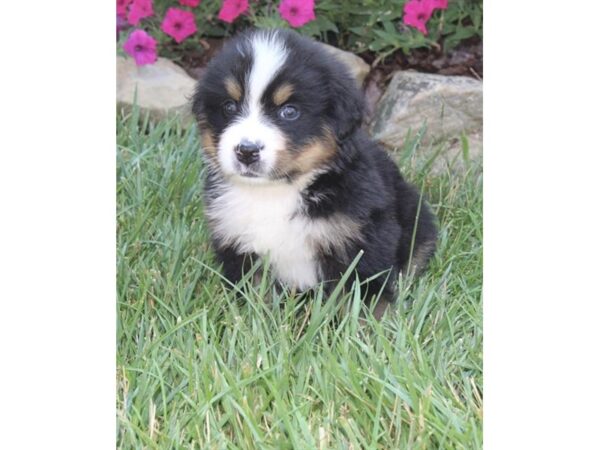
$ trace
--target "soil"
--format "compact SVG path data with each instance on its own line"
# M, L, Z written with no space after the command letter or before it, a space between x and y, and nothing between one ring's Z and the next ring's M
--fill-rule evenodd
M458 75L467 76L481 80L483 79L483 46L480 38L474 38L465 41L454 49L444 54L440 49L415 49L408 56L400 51L396 52L372 69L372 72L380 71L384 79L397 70L413 70L421 72L448 75ZM370 65L375 59L377 54L369 53L359 54Z
M205 67L210 60L221 48L226 40L219 38L201 38L199 41L203 51L186 52L181 55L181 59L177 61L186 71L189 75L197 80L201 77Z

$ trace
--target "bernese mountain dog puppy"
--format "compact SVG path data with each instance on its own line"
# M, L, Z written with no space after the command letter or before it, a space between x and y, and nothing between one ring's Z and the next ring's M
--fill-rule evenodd
M423 269L434 251L437 234L433 216L415 188L403 180L396 165L387 153L375 144L360 127L363 116L363 97L355 82L341 62L313 41L287 30L255 30L231 39L210 62L194 96L192 109L200 129L206 165L205 204L214 250L228 280L235 284L254 262L268 259L275 280L292 289L305 292L323 282L326 288L334 286L360 251L364 251L355 268L360 280L369 280L365 287L366 299L383 292L388 301L393 300L394 282L400 272Z

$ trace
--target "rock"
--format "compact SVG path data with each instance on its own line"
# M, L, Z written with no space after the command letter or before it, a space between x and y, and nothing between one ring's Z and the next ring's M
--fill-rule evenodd
M412 130L413 135L426 123L427 130L423 138L423 142L437 142L445 138L458 136L463 132L467 133L481 131L483 122L482 113L482 82L471 78L460 76L445 76L406 71L399 71L394 74L388 87L378 103L370 128L373 138L391 148L401 146L407 131Z
M131 110L137 90L137 103L142 113L149 112L152 119L159 120L174 115L179 115L185 119L191 119L190 100L194 92L196 81L192 78L180 67L168 59L160 58L153 64L137 67L132 58L117 57L117 107L127 111Z
M370 70L370 66L361 58L353 53L342 50L327 44L320 43L324 48L336 57L340 61L347 66L351 74L357 81L358 85L362 87L364 81Z

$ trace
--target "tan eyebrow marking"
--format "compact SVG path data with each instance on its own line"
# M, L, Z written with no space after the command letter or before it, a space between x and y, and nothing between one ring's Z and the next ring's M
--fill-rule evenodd
M238 82L231 77L227 77L224 82L227 93L231 96L234 100L239 102L241 100L242 94L241 88Z
M280 105L290 98L294 91L293 86L288 83L284 83L276 89L273 95L273 100L275 105Z

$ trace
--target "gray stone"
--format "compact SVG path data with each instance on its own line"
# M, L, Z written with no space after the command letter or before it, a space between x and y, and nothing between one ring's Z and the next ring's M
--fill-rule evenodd
M445 138L457 136L464 132L469 133L481 131L483 122L482 114L483 104L482 82L468 77L435 75L408 71L399 71L394 74L388 87L378 103L370 128L373 137L385 145L392 148L401 146L407 132L412 129L413 136L426 123L427 131L423 138L423 142L437 142Z
M191 118L190 100L194 92L196 81L192 78L180 67L168 59L160 58L153 64L137 67L131 58L117 57L117 104L118 108L130 111L135 97L142 113L149 112L151 117L157 121L177 114L185 119Z
M370 66L360 57L350 52L345 51L329 45L321 43L324 48L332 54L348 68L351 74L356 80L360 87L363 83L370 70Z

